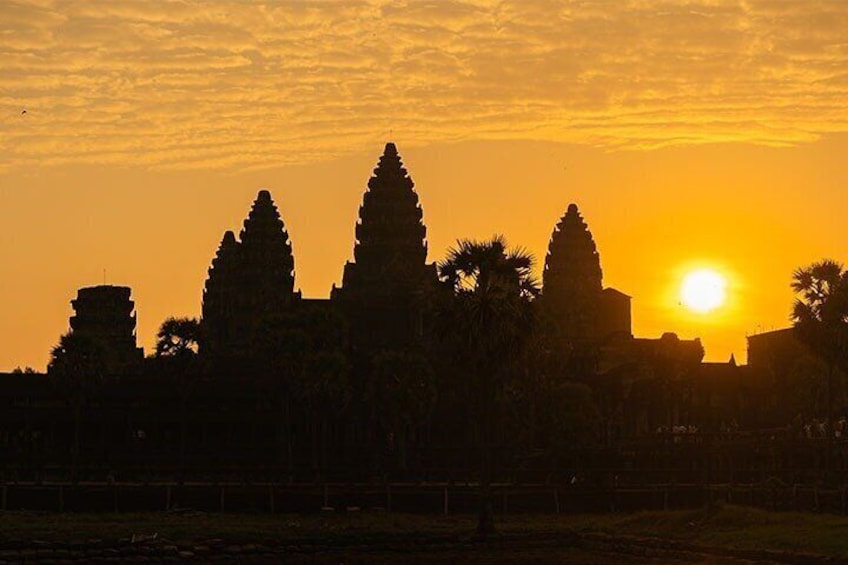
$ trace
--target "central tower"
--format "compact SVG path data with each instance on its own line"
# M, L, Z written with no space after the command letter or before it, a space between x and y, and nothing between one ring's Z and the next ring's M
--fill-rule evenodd
M338 300L350 319L354 345L373 347L402 347L417 342L423 334L422 300L428 288L434 286L437 280L435 264L427 264L426 228L423 223L423 213L412 181L403 165L394 143L387 143L364 196L355 230L354 261L346 263L343 274L342 287L333 289L332 298Z

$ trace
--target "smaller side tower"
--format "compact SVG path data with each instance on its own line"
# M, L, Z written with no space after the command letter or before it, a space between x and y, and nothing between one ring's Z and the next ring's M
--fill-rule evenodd
M200 349L203 356L215 370L227 370L226 367L244 367L245 361L255 358L257 344L266 337L268 327L296 307L301 297L300 292L294 292L295 277L293 252L290 238L278 209L268 190L260 190L254 202L237 240L233 231L226 231L209 270L203 294Z
M85 337L103 348L105 369L110 374L120 374L132 371L143 360L143 350L137 346L135 330L137 322L130 287L106 285L78 289L78 297L70 302L76 313L70 319L70 325L74 334Z
M235 326L239 309L238 266L239 245L232 231L226 231L216 254L209 269L202 300L202 327L200 347L202 353L207 359L216 360L227 353L227 349L233 342L238 330Z
M599 253L591 232L579 211L577 205L572 203L553 231L550 241L543 273L543 294L540 302L558 327L560 335L572 342L594 342L611 338L632 338L631 328L630 297L614 288L603 288Z
M579 339L596 337L598 330L598 320L602 291L602 274L599 255L592 235L579 212L577 205L572 203L553 231L550 241L543 273L543 303L554 319L563 335Z

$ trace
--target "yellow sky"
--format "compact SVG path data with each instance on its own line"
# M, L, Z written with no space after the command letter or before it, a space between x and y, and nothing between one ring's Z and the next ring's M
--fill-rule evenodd
M77 287L103 282L132 285L139 312L139 340L149 349L158 324L168 315L198 315L205 272L225 229L238 229L258 189L270 188L293 239L298 284L306 296L326 297L352 252L357 207L385 140L395 139L421 196L433 260L439 260L457 237L486 237L497 231L543 258L551 229L572 200L580 206L600 248L605 283L633 296L634 333L651 338L666 330L703 338L709 359L744 358L745 333L785 325L792 298L788 285L792 269L823 257L848 258L848 243L843 226L848 182L848 2L799 1L457 2L205 3L3 2L0 6L0 371L27 364L43 369L51 347L65 330ZM709 316L690 315L679 306L675 290L686 268L712 265L730 276L729 305Z

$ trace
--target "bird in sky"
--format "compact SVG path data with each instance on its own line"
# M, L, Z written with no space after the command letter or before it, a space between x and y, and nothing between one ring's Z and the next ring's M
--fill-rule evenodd
M23 110L22 108L21 115L27 114L27 109L24 108Z

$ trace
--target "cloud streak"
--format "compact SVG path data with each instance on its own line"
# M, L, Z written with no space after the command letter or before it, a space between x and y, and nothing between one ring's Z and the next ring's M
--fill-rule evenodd
M520 0L497 2L447 0L397 3L359 1L275 3L113 2L12 2L0 4L0 169L82 163L108 163L170 168L217 167L238 169L315 161L371 146L392 131L407 144L473 139L539 139L575 142L611 148L649 148L673 144L736 141L780 145L801 143L848 128L848 2L803 0L726 2L630 0L625 2Z

